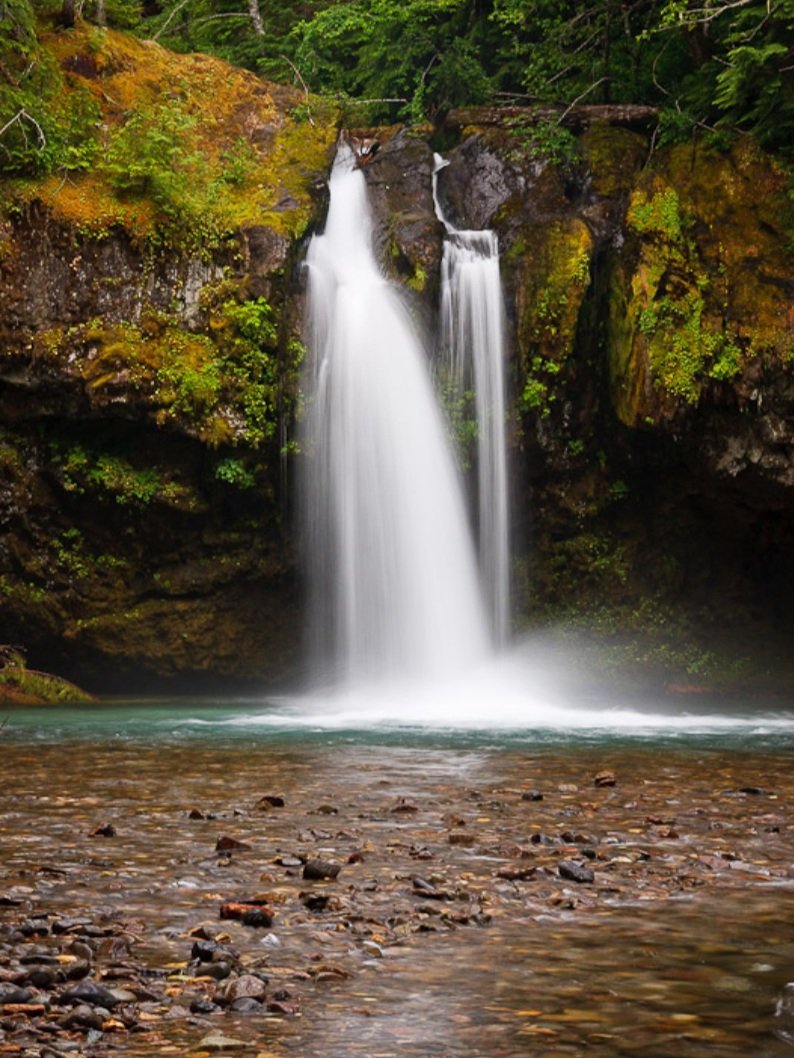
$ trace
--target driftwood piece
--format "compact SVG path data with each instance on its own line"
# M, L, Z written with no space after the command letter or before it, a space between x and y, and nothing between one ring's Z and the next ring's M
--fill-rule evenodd
M577 129L584 128L596 122L604 122L611 125L646 130L654 126L658 118L658 109L651 106L631 104L583 104L570 107L562 106L525 106L475 107L452 109L445 119L445 125L454 129L470 125L492 126L517 123L522 124L532 124L550 121L558 121L566 127Z

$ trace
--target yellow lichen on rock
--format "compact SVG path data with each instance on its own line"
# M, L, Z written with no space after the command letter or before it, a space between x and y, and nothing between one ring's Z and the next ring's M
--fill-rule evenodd
M635 173L648 151L646 139L638 133L600 121L592 123L581 136L579 142L580 149L587 166L592 189L598 196L612 196L629 190Z
M579 218L571 217L552 222L544 229L534 233L533 253L522 255L518 268L519 280L516 285L516 309L522 353L523 401L525 406L547 412L552 393L551 381L562 369L566 359L573 350L582 302L590 283L590 263L593 246L592 235L587 225Z
M620 419L628 425L650 424L673 417L686 405L697 405L706 387L731 382L741 400L745 399L742 377L753 363L787 360L793 347L794 329L786 288L792 276L787 251L785 181L783 173L755 147L741 140L727 155L699 145L679 146L661 154L632 191L627 213L628 244L618 256L610 293L608 346L613 405Z

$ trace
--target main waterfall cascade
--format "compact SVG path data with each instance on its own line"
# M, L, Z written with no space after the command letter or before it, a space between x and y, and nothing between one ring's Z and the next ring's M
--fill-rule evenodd
M490 606L492 626L497 642L504 643L508 637L510 618L510 586L509 515L505 424L504 339L504 318L497 235L489 230L459 230L446 217L438 199L438 173L449 163L436 153L433 180L433 195L437 215L446 229L441 275L441 349L445 367L459 400L468 391L473 391L477 425L477 486L479 521L479 552L483 589Z
M372 225L363 174L354 168L351 150L340 147L330 180L330 205L325 232L313 239L308 253L311 347L303 444L308 478L303 496L318 657L326 662L317 687L309 696L256 715L233 717L223 723L357 730L375 726L483 730L597 729L640 734L671 731L794 730L792 714L683 713L666 702L639 702L598 681L587 662L587 650L566 648L549 636L514 643L510 650L494 651L467 512L445 424L431 384L427 360L400 299L379 270L372 250ZM462 384L483 389L480 423L480 497L495 496L491 522L481 513L481 564L487 578L499 582L489 601L497 626L507 618L507 512L500 509L506 476L504 449L499 447L504 405L501 354L490 368L476 361L485 349L501 351L501 297L491 290L475 311L469 266L481 268L495 285L499 269L491 233L456 232L450 224L445 267L444 336L451 366Z
M372 225L363 174L354 168L352 151L343 144L339 149L330 180L330 203L325 232L312 240L308 255L311 346L313 355L305 444L310 469L305 501L317 649L349 685L388 677L445 677L488 657L489 637L465 507L451 449L429 377L425 356L403 305L377 266L372 247Z

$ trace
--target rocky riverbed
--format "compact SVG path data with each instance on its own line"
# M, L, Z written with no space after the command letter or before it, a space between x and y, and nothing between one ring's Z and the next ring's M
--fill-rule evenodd
M794 771L787 747L759 751L666 744L543 746L362 745L341 736L218 744L197 738L155 744L118 739L50 742L16 735L12 727L2 733L0 812L0 1056L207 1054L226 1050L263 1056L449 1054L498 1058L575 1054L779 1055L790 1053L794 1028L785 985L794 977Z

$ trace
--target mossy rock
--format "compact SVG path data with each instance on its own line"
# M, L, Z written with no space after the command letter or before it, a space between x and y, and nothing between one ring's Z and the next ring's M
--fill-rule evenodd
M40 179L18 179L3 192L6 210L21 202L40 201L55 219L101 239L121 227L136 241L202 249L247 226L266 225L291 239L302 235L316 210L316 185L327 170L338 132L339 109L327 101L313 99L309 121L303 94L263 82L253 74L206 55L182 55L116 31L79 24L75 29L41 34L42 61L52 66L54 105L62 111L71 142L53 174Z
M590 283L590 267L593 248L593 239L589 228L579 217L569 216L532 232L532 252L517 253L522 243L515 243L511 251L515 262L515 302L524 407L536 409L547 415L561 374L573 352L582 304Z
M605 122L593 122L579 138L579 147L590 177L590 185L593 192L600 197L612 197L629 192L636 178L636 174L648 154L647 138L628 129L616 127Z
M0 705L37 705L82 704L96 700L74 684L58 676L29 669L26 664L24 656L18 649L0 645Z
M790 292L794 286L786 218L790 216L785 174L756 148L742 140L727 155L699 145L680 146L661 154L632 190L627 213L627 239L614 272L609 305L609 361L613 404L620 420L631 426L673 421L722 384L730 387L741 405L757 390L757 365L784 365L792 359L794 328L790 315Z
M283 357L279 349L279 312L263 298L241 301L231 297L207 310L206 334L190 330L162 313L151 313L138 323L112 323L96 318L69 328L58 326L36 333L27 351L33 375L73 385L92 412L108 412L122 403L160 426L172 424L213 447L228 443L263 444L276 434L283 392L298 369L297 352L290 347Z

